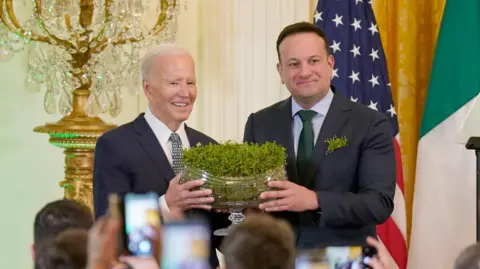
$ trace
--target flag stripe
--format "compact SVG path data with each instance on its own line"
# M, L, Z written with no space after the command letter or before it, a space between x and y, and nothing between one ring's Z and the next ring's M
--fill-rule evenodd
M398 134L394 140L394 145L396 161L396 175L397 183L400 189L402 194L404 193L403 171L403 169L401 159L401 151L398 139L399 137L399 135Z
M397 163L397 181L394 199L394 210L391 217L384 224L377 226L377 233L398 268L406 269L407 263L407 258L408 256L406 244L406 213L403 187L403 181L401 161L400 148L396 138L394 140L394 146Z
M388 266L389 265L391 266L387 267L385 268L392 269L400 269L400 268L394 260L394 259L390 254L389 252L386 253L387 257L386 257L389 262ZM379 238L380 243L382 248L385 249L386 249L385 243Z
M480 22L480 1L476 0L459 0L455 1L447 1L435 52L435 56L432 69L432 73L428 92L420 132L421 138L477 95L480 88L479 70L478 65L480 58L480 36L478 33ZM459 59L462 59L461 64L454 68L451 66L460 63ZM449 98L444 98L447 93ZM451 94L453 89L455 94ZM462 14L461 18L458 14Z
M469 245L475 243L476 221L476 183L475 154L466 149L464 145L455 142L455 138L462 123L468 114L474 102L470 101L419 140L418 153L411 236L408 265L409 269L425 268L446 269L451 268L460 251Z
M407 250L404 238L403 237L395 222L390 217L386 222L378 227L377 232L380 238L384 244L386 248L392 257L396 265L400 268L406 268L407 262Z
M394 201L395 206L391 217L397 225L397 226L402 234L402 238L407 238L406 211L404 196L400 189L398 185L397 186L395 194Z

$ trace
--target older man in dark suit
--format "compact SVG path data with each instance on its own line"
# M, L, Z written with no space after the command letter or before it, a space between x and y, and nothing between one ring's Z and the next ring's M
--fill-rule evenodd
M364 245L366 236L376 236L376 225L384 222L392 214L396 172L394 149L390 123L383 115L362 105L347 100L334 86L330 85L334 64L334 58L329 52L327 38L319 28L312 24L303 22L287 26L280 34L277 41L277 50L279 62L277 66L281 79L291 94L289 98L250 115L245 126L244 141L262 143L273 140L287 148L287 165L288 181L275 181L268 184L280 190L265 192L260 197L264 199L276 199L261 204L259 208L288 220L293 226L297 234L298 247L318 247L332 245Z
M144 56L141 67L144 92L149 102L149 106L145 113L140 114L134 121L118 127L104 134L97 142L95 154L93 188L95 217L105 214L108 206L107 198L109 194L114 193L122 195L128 192L145 192L154 191L161 197L159 201L163 212L173 210L190 211L197 208L196 212L207 216L213 229L222 228L229 223L221 214L205 211L210 209L210 203L214 201L210 195L212 190L190 190L203 184L203 180L198 180L179 185L180 174L182 167L182 149L199 144L216 143L213 139L204 134L189 127L184 123L188 118L192 110L197 94L195 70L193 59L190 54L181 48L174 45L165 44L153 49ZM219 246L221 238L212 235L211 263L213 267L218 265L215 249Z

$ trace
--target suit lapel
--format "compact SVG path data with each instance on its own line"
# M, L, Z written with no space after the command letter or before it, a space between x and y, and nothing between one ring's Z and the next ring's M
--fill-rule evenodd
M160 175L162 175L164 180L168 183L174 176L174 174L170 164L158 140L148 124L144 118L143 113L135 119L134 124L134 128L138 135L138 140L152 161L159 170Z
M327 146L326 139L335 136L339 136L339 132L344 125L347 121L349 116L349 112L351 109L349 101L340 93L336 91L328 112L325 119L323 123L316 142L313 153L312 160L314 167L320 167L321 162L326 154Z
M194 147L197 146L198 143L202 143L197 135L196 136L194 132L192 132L192 129L185 124L185 131L187 135L190 147Z
M294 149L293 132L292 133L293 120L291 106L291 98L288 98L281 103L278 108L279 112L278 113L279 120L275 122L276 131L272 132L274 136L273 141L285 147L287 155L287 167L286 167L288 175L291 177L289 180L295 182L299 182L297 171L296 162L296 157Z

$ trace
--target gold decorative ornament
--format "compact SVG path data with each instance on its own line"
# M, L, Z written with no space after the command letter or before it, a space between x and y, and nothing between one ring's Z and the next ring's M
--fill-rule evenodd
M0 0L0 60L7 61L13 57L13 53L19 52L30 46L26 89L40 92L42 85L45 89L44 107L46 112L52 114L58 111L65 115L59 121L34 128L35 132L48 134L52 145L65 149L65 179L59 183L64 189L64 197L77 200L93 208L92 187L94 147L99 136L116 126L105 122L97 116L106 112L115 118L122 110L122 90L137 94L140 87L140 76L139 60L140 50L156 44L173 42L176 29L176 16L179 9L178 0L4 0ZM18 19L27 10L33 10L24 21Z

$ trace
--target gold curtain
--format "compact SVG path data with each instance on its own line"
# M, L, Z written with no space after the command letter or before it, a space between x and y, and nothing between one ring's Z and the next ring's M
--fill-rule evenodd
M444 8L445 0L371 0L385 51L394 102L399 120L404 182L405 186L405 195L407 215L407 239L410 236L413 198L415 178L416 154L419 132L434 54L435 47ZM312 15L316 8L317 0L311 0ZM363 0L365 5L370 0Z
M373 0L372 3L386 56L393 97L399 119L400 135L405 188L405 195L407 214L407 238L410 238L412 210L415 176L417 143L419 138L419 130L423 113L425 100L436 43L445 3L446 0Z

